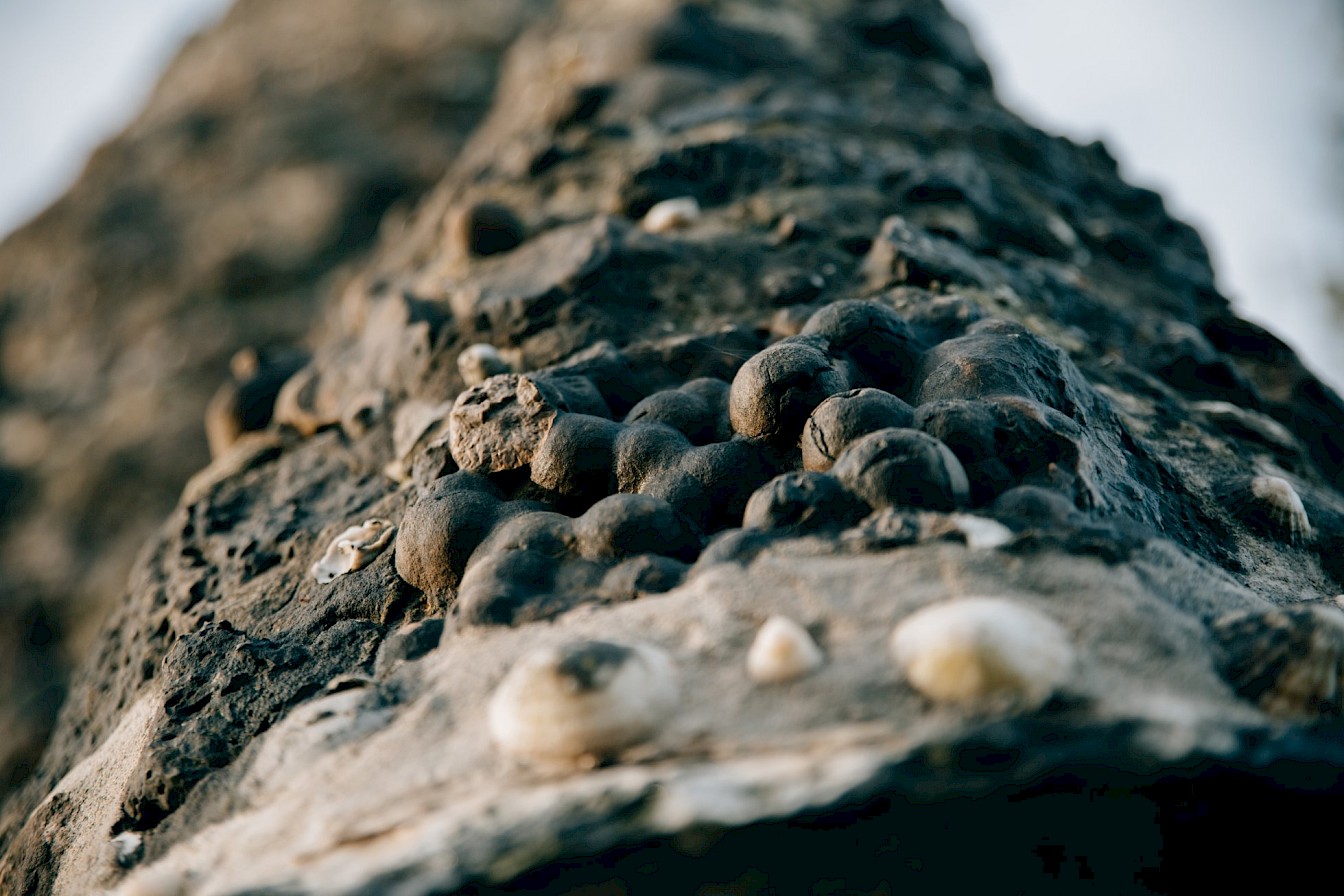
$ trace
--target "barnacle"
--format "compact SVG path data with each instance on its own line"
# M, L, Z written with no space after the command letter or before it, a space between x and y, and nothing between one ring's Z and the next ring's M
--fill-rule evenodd
M1220 671L1238 693L1256 702L1266 713L1288 719L1340 714L1344 697L1344 614L1332 608L1307 606L1256 611L1237 611L1214 620L1210 628L1220 648Z

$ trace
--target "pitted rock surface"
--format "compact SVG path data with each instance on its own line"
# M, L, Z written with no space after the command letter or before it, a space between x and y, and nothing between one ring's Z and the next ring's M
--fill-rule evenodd
M1338 447L1344 405L1269 334L1239 320L1216 288L1202 243L1152 192L1124 184L1105 149L1045 136L1002 108L966 33L935 1L568 0L537 16L506 54L494 107L433 191L317 315L310 359L278 392L274 419L199 473L142 557L29 782L5 803L0 883L18 891L415 894L593 887L623 892L771 892L826 878L858 892L888 892L891 882L967 881L969 843L983 843L1001 884L1033 892L1068 866L1115 889L1164 888L1223 849L1223 833L1339 794L1344 516ZM487 709L509 670L529 656L569 656L579 644L666 656L677 685L633 676L591 714L614 731L647 687L676 710L631 718L629 738L569 731L563 739L597 751L562 768L529 762L526 744L492 738L557 716L522 699ZM937 644L949 673L1000 674L995 651L1031 648L1034 631L1068 639L1069 673L1019 683L1031 702L995 701L992 687L915 688L891 657L892 629L918 610L973 596L1043 623ZM764 621L777 615L801 625L826 659L793 682L755 683L745 656ZM398 525L394 547L324 586L307 571L334 536L372 517ZM511 369L467 385L457 358L484 343ZM702 210L673 228L640 228L650 207L689 196ZM141 837L137 859L107 860L112 837ZM964 831L958 850L929 836L928 824ZM1211 828L1185 812L1194 803L1231 822Z

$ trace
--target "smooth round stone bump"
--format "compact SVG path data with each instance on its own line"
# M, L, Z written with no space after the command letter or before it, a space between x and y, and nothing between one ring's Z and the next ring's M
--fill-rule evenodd
M764 350L751 358L739 370L732 383L729 399L730 420L735 431L746 437L790 446L795 445L806 419L819 404L830 396L846 390L849 385L846 375L837 368L830 357L813 340L790 341L786 340Z
M848 446L869 433L886 428L910 428L914 419L914 410L900 398L878 389L861 388L830 396L818 405L805 424L800 445L804 470L823 472L828 471Z
M887 507L916 507L931 510L953 510L968 503L970 491L969 482L961 463L946 445L927 434L913 430L894 428L871 433L849 446L830 472L849 489L875 509Z

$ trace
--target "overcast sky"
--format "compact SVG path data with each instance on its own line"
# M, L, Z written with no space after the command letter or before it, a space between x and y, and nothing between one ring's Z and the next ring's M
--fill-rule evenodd
M1327 277L1344 278L1344 155L1339 146L1344 122L1344 0L945 0L968 24L994 70L1003 99L1037 125L1084 141L1103 136L1130 179L1161 190L1176 213L1198 226L1213 250L1221 286L1247 315L1285 336L1339 387L1344 385L1343 324L1323 297ZM228 0L0 0L0 156L0 235L21 224L69 187L94 145L119 130L144 99L157 75L186 35L221 15Z

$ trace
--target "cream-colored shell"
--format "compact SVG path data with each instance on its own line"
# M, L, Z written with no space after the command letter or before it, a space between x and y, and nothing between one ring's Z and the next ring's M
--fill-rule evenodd
M1269 518L1274 524L1279 534L1293 544L1300 544L1310 541L1313 533L1308 515L1299 495L1290 482L1281 477L1270 475L1259 475L1251 480L1250 491L1253 498L1260 503Z
M488 727L500 751L520 759L541 763L592 763L652 738L675 708L680 695L673 659L660 648L644 643L623 644L601 641L580 641L535 652L520 659L500 683L488 705Z
M511 372L511 366L494 346L487 343L476 343L465 348L457 357L457 368L466 386L470 387L478 385L493 376Z
M320 560L311 567L310 572L319 583L327 584L339 576L366 567L392 540L397 529L389 520L373 518L365 521L359 526L348 528L333 540Z
M641 222L642 229L650 233L662 233L686 227L700 218L701 210L697 200L691 195L664 200L652 206L646 213Z
M807 675L819 668L824 662L824 654L805 628L791 619L777 615L769 618L759 630L748 652L746 661L748 676L757 683L775 683L788 681Z
M995 520L971 514L952 514L951 523L963 536L968 547L975 550L990 550L1011 542L1014 536L1012 530Z
M897 666L915 688L933 700L964 704L1006 700L1023 709L1039 708L1068 677L1075 661L1075 651L1065 630L1049 616L1015 601L993 597L968 597L927 606L903 620L892 633L891 646Z

